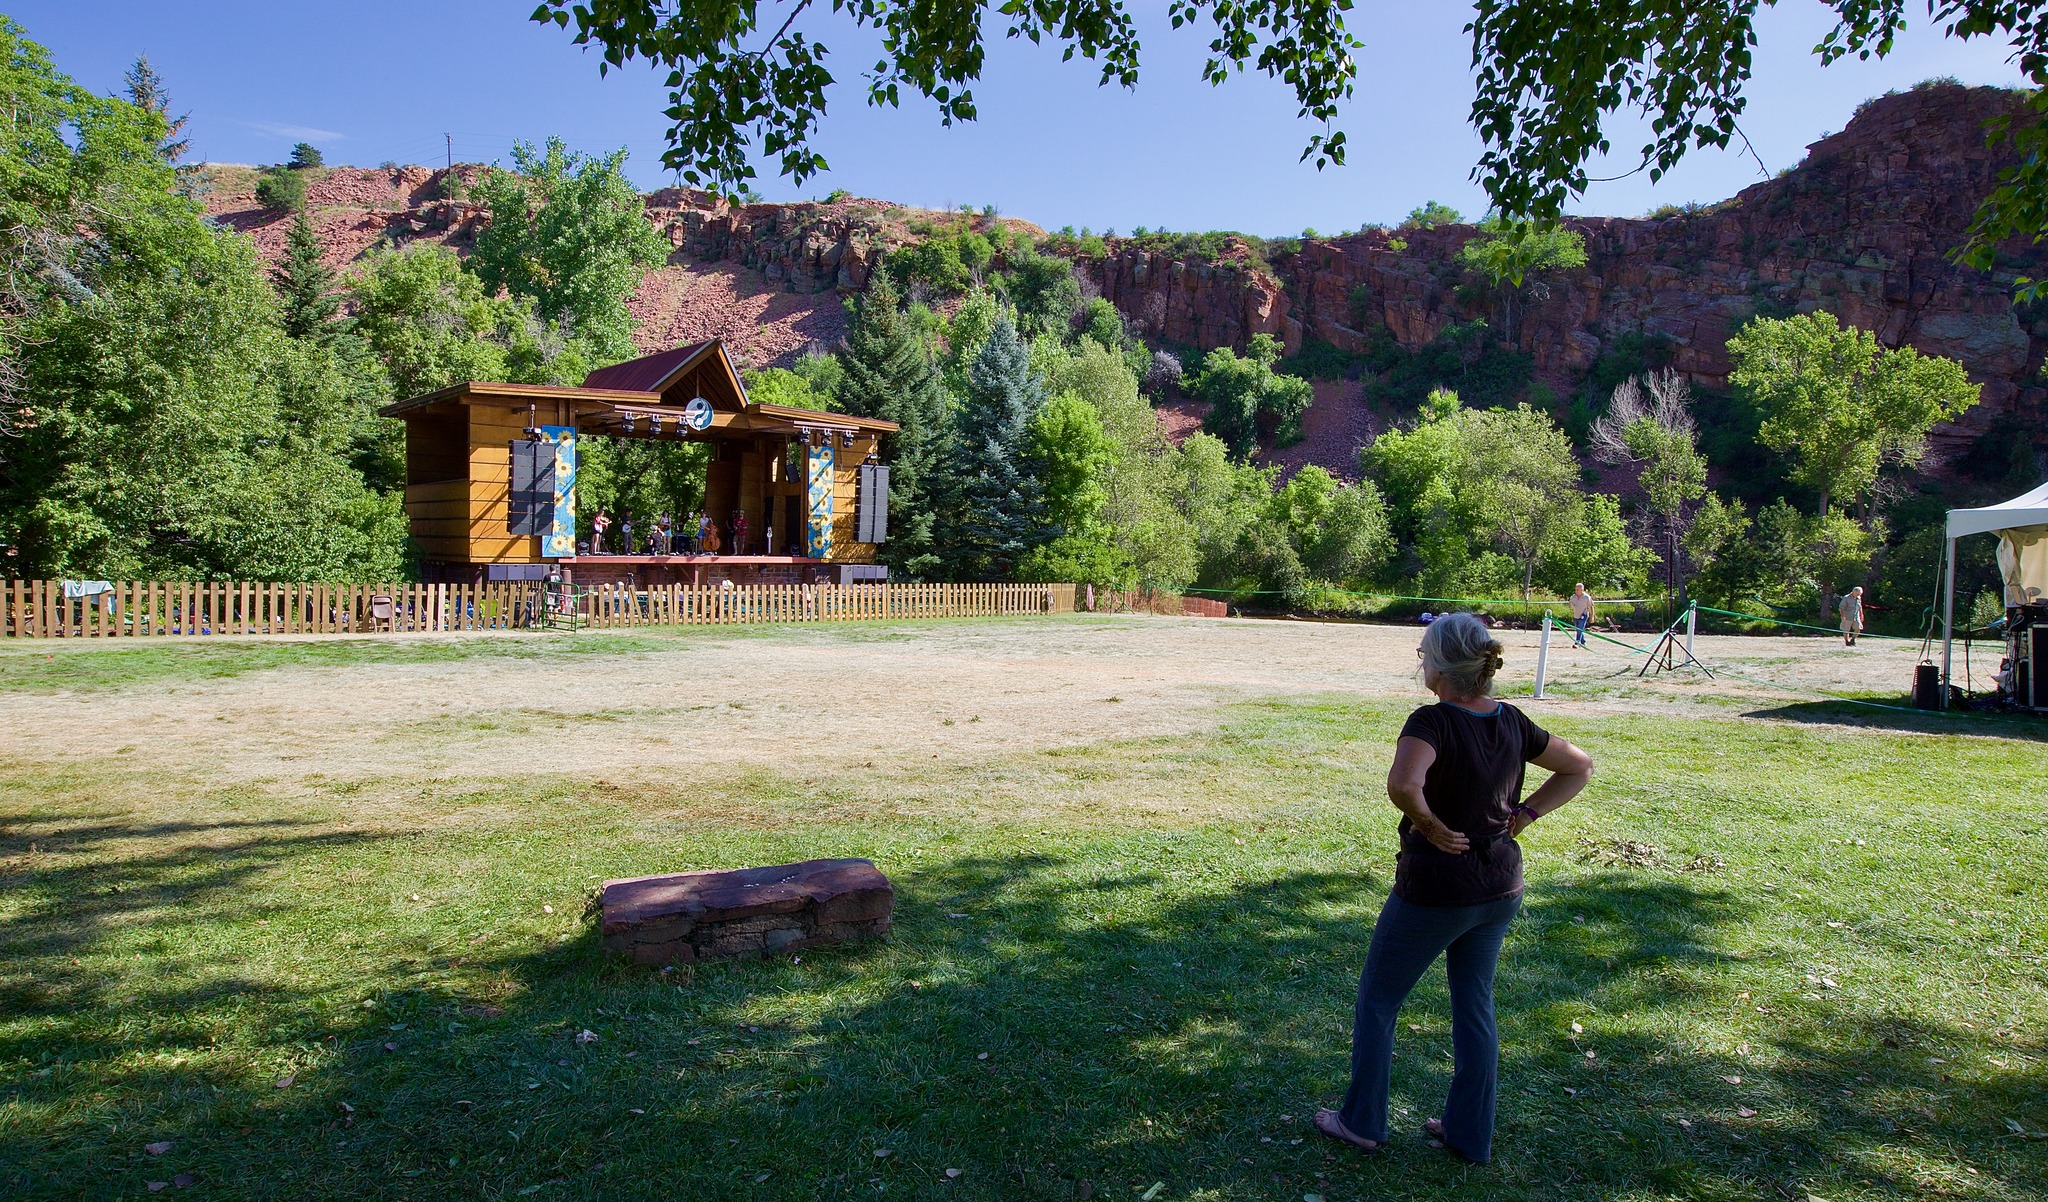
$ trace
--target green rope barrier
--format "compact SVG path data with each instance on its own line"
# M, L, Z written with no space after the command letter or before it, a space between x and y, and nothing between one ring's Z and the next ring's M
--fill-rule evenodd
M1519 606L1551 606L1559 602L1548 599L1512 599L1456 598L1401 595L1338 589L1289 590L1185 588L1180 592L1228 596L1284 595L1300 591L1375 599L1453 604L1503 605ZM1607 605L1634 604L1649 604L1662 599L1658 598L1634 599L1623 598L1617 599L1595 598L1596 604Z
M1749 621L1799 628L1839 635L1841 631L1837 628L1831 628L1720 609L1699 604L1697 608L1700 612L1719 614ZM1881 634L1867 634L1858 632L1858 638L1890 639L1900 641L1920 641L1918 636L1900 636Z

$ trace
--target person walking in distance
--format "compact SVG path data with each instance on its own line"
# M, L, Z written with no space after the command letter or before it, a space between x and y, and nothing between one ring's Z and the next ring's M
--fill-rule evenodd
M1575 645L1581 648L1586 646L1586 632L1594 612L1595 602L1586 589L1584 583L1578 583L1569 601L1571 611L1574 617L1575 631Z
M1413 711L1400 733L1386 785L1389 798L1402 815L1393 888L1374 926L1356 1000L1349 1090L1339 1108L1317 1111L1313 1121L1318 1132L1371 1154L1386 1146L1393 1040L1399 1009L1420 978L1440 956L1445 958L1452 1010L1453 1071L1443 1116L1423 1124L1430 1141L1476 1164L1490 1160L1497 1089L1498 1044L1492 987L1500 948L1523 895L1522 852L1515 838L1533 822L1566 804L1588 785L1593 763L1584 751L1538 727L1520 710L1493 697L1494 675L1503 664L1501 643L1469 612L1442 615L1425 630L1418 650L1424 684L1439 700ZM1526 765L1534 763L1552 774L1525 799L1521 796Z
M1854 646L1864 624L1862 596L1863 590L1861 585L1853 588L1840 599L1838 610L1840 626L1845 646Z

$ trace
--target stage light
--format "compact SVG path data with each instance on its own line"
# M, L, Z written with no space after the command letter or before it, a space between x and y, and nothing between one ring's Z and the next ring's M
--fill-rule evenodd
M855 436L852 431L843 431L841 434L841 447L845 449L850 449L854 446Z
M624 415L623 426L626 433L630 434L634 432L635 428L635 415L629 412Z

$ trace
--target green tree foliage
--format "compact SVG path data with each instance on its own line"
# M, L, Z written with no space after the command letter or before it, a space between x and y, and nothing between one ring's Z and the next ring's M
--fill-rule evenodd
M595 438L579 440L578 489L578 538L588 539L592 532L591 520L600 509L609 514L615 523L609 536L614 547L623 534L617 523L629 514L635 522L635 540L642 543L659 515L667 512L675 528L681 529L703 506L703 487L709 459L709 444L638 439Z
M884 266L902 293L915 298L942 298L960 295L983 283L994 258L994 248L985 236L969 229L945 234L937 234L890 252Z
M1044 490L1046 518L1059 532L1057 537L1030 549L1020 558L1016 578L1034 581L1063 581L1109 585L1127 583L1131 568L1101 517L1108 498L1104 478L1117 449L1107 433L1100 413L1088 400L1070 391L1052 394L1029 422L1026 455Z
M543 0L533 19L566 28L574 18L576 44L602 48L602 72L641 57L669 70L671 128L663 163L688 182L735 194L754 177L756 149L779 158L780 172L799 185L828 166L810 142L833 81L825 45L795 27L794 13L763 12L747 0L721 0L679 8L656 0ZM977 116L972 90L984 63L986 36L1053 40L1102 67L1102 81L1135 86L1138 68L1138 29L1120 0L1045 0L1027 5L980 1L936 6L890 2L835 4L830 13L885 45L884 56L867 80L870 103L895 107L908 90L936 103L945 125ZM1344 5L1175 0L1170 11L1176 28L1206 15L1216 28L1203 78L1217 85L1249 64L1294 88L1300 117L1323 127L1310 136L1302 157L1323 164L1344 162L1345 134L1329 126L1353 87L1355 40L1343 28Z
M1639 465L1638 482L1650 511L1655 548L1660 557L1674 554L1685 533L1688 508L1706 493L1707 461L1697 448L1697 434L1691 413L1689 383L1675 372L1668 370L1626 380L1616 387L1606 412L1593 424L1589 436L1596 456L1608 463Z
M36 408L0 465L0 535L19 549L19 571L48 576L235 576L260 579L389 578L399 573L404 521L397 497L370 492L348 461L367 393L382 392L374 362L288 339L250 241L206 222L196 205L174 193L175 173L162 153L163 119L127 102L84 97L10 26L0 26L11 85L21 99L10 154L32 145L40 152L21 190L9 189L8 202L32 217L57 215L93 254L60 259L62 283L37 295L25 318L20 363ZM91 205L67 206L72 190L88 182Z
M1632 542L1621 514L1619 499L1606 493L1584 496L1542 549L1536 580L1556 595L1570 595L1576 583L1583 583L1598 596L1640 595L1656 556Z
M1095 409L1109 452L1099 464L1094 481L1102 496L1097 518L1101 534L1114 550L1106 563L1118 570L1113 577L1096 575L1083 578L1099 584L1179 589L1193 582L1199 569L1195 529L1178 498L1181 485L1179 463L1182 452L1166 437L1163 425L1142 395L1128 362L1091 339L1083 339L1070 353L1044 354L1041 369L1055 395L1077 397Z
M1032 424L1044 402L1044 382L1031 372L1028 351L1011 320L999 318L972 367L935 493L939 505L932 539L942 574L954 580L995 580L1009 578L1034 550L1063 533L1051 520L1044 485L1031 458Z
M353 326L385 366L398 397L418 395L467 380L577 385L595 365L588 347L540 318L531 299L487 295L482 281L465 270L453 251L424 243L377 255L353 274L348 289L356 311Z
M787 368L762 368L742 371L742 379L750 401L831 412L836 403L833 397L815 392L809 378L795 370Z
M1000 282L1004 296L1014 308L1016 325L1023 337L1065 336L1080 305L1079 287L1073 275L1073 264L1065 258L1021 249L1008 255L1007 269Z
M303 141L295 144L285 166L292 170L299 170L324 167L324 156L318 148L309 143Z
M286 254L270 274L282 304L282 321L286 333L295 338L310 338L328 332L329 324L339 309L340 299L335 290L336 273L324 264L322 244L308 214L302 208L296 216L287 239Z
M1953 418L1977 402L1979 392L1959 363L1937 356L1924 356L1912 348L1886 349L1868 331L1842 326L1832 314L1818 311L1782 319L1755 319L1727 343L1734 366L1729 379L1749 392L1764 417L1758 439L1769 448L1796 456L1795 480L1819 492L1818 514L1825 516L1833 498L1861 499L1885 462L1916 463L1923 451L1925 433L1938 421Z
M303 209L306 203L307 189L305 175L289 169L272 167L267 169L258 177L255 188L255 198L264 209L274 213L296 212Z
M1588 583L1640 577L1644 556L1621 535L1617 508L1589 503L1578 487L1579 466L1568 439L1546 415L1523 406L1501 410L1467 409L1453 393L1439 390L1426 401L1413 428L1387 431L1366 448L1361 458L1368 475L1380 485L1391 509L1393 529L1403 545L1413 548L1413 565L1420 589L1434 596L1492 595L1493 590L1517 586L1527 598L1546 561ZM1555 581L1545 568L1545 583Z
M897 422L901 429L884 440L884 457L891 469L890 531L879 555L891 567L921 579L940 563L934 556L935 485L949 430L949 401L930 349L898 308L898 296L886 273L877 273L853 307L845 343L838 353L842 376L836 395L847 413Z
M1284 441L1313 399L1313 385L1305 379L1274 373L1273 366L1280 358L1281 344L1269 334L1253 335L1244 357L1223 346L1210 351L1188 391L1211 406L1203 427L1224 442L1235 455L1250 455L1262 435L1277 435Z
M1517 319L1529 304L1549 298L1549 289L1544 277L1560 271L1582 268L1588 263L1582 233L1559 227L1537 229L1526 223L1508 223L1494 219L1481 226L1485 233L1464 243L1457 256L1459 265L1483 280L1493 293L1501 321L1501 337L1513 345Z
M1308 465L1276 492L1267 512L1283 527L1299 562L1310 577L1331 582L1361 581L1370 577L1387 561L1394 547L1383 497L1369 480L1345 486L1320 466Z
M1406 230L1419 229L1432 229L1438 226L1458 224L1463 220L1462 214L1456 209L1435 200L1431 200L1412 210L1399 228Z
M646 219L642 197L622 173L626 150L598 158L569 151L559 138L549 138L542 148L521 141L512 150L516 173L491 167L474 188L474 198L490 212L491 220L479 237L468 267L491 289L533 299L542 318L557 322L587 344L599 365L634 358L633 322L625 300L649 270L664 262L671 247Z
M169 112L170 98L165 82L144 54L139 56L124 77L129 102L137 108L162 120L165 124L165 132L158 142L158 151L166 163L176 165L189 149L189 139L182 136L189 121L189 113L172 118Z
M1725 503L1709 493L1686 535L1685 550L1698 567L1691 588L1700 599L1725 608L1754 611L1759 604L1774 611L1816 616L1824 613L1828 598L1865 581L1883 535L1837 512L1823 516L1805 515L1781 500L1761 508L1753 519L1739 501Z

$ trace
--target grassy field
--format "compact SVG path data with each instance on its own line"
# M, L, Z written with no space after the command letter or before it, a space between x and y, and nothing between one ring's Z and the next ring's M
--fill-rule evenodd
M1366 1160L1315 1137L1307 1119L1343 1092L1355 974L1390 875L1393 819L1380 785L1409 697L1317 693L1229 700L1195 730L873 766L798 747L780 764L707 756L695 772L424 776L401 754L376 778L226 781L110 747L104 756L0 758L0 1193L12 1198L442 1199L1422 1199L1712 1199L2037 1198L2048 1192L2047 742L2023 723L1889 726L1885 714L1805 707L1791 721L1556 707L1537 717L1593 751L1600 769L1588 795L1529 834L1530 890L1501 965L1502 1098L1495 1164L1465 1167L1421 1142L1448 1077L1448 1009L1439 968L1410 1001L1395 1067L1396 1145ZM602 878L827 855L871 856L898 884L896 932L885 944L659 974L606 961L584 907ZM177 696L205 717L206 683L504 657L599 675L630 658L689 655L722 632L546 640L283 643L0 654L0 695ZM917 628L750 634L750 640L889 640L915 653Z

